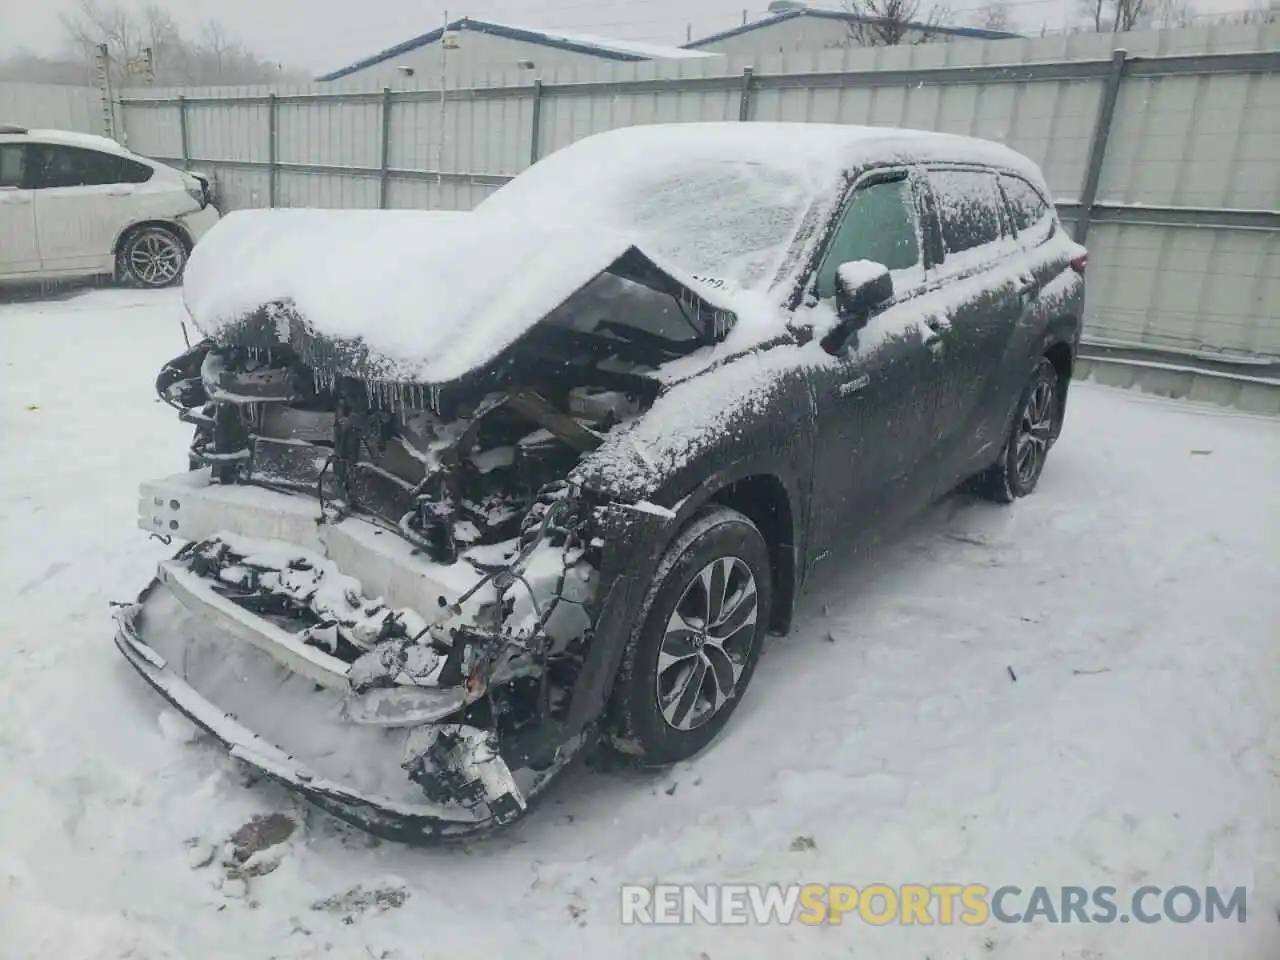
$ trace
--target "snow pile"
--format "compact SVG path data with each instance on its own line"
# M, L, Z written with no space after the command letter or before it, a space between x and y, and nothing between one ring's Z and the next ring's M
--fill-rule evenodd
M178 960L182 956L149 926L132 919L122 912L98 915L63 909L44 903L24 898L15 890L0 888L0 956L7 960L122 960Z
M1280 423L1081 383L1072 388L1065 430L1034 495L1006 509L954 498L866 560L836 554L823 560L788 637L772 639L742 705L712 747L668 771L569 773L521 825L464 849L419 850L369 842L262 780L251 784L207 737L187 745L162 735L165 705L113 649L107 601L131 598L171 550L136 530L137 481L184 465L187 437L147 389L158 367L182 348L176 293L105 290L54 302L0 305L0 526L8 535L0 545L0 954L3 960L312 960L452 958L775 958L899 960L903 958L1261 960L1275 957L1280 860L1274 771L1280 768L1280 658L1275 641ZM620 883L833 882L941 883L956 880L1024 888L1008 905L1021 911L1034 884L1115 885L1122 899L1142 884L1248 886L1248 922L868 925L850 916L842 926L620 926ZM278 870L252 880L248 899L232 899L209 883L221 865L193 868L188 838L219 844L255 814L294 814L300 825Z

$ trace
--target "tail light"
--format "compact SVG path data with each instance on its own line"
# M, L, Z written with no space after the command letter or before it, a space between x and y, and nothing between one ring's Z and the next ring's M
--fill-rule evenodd
M186 192L200 205L202 210L210 204L210 187L208 181L203 177L193 174L187 174Z
M1077 273L1081 275L1085 274L1088 261L1088 254L1084 253L1070 261L1070 267Z

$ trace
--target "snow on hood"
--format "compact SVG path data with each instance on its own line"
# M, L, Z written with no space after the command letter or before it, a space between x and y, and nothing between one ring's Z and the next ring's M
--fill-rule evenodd
M507 218L460 212L292 210L233 211L211 230L193 252L184 277L184 302L199 332L215 339L264 306L275 302L290 305L310 331L323 337L359 344L380 380L444 384L484 365L637 244L619 231L521 225ZM661 256L641 250L661 270L716 308L732 311L732 294L696 280Z

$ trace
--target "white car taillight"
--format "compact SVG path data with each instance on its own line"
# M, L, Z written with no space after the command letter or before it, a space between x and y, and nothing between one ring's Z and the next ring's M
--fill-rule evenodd
M200 206L202 210L209 204L207 184L201 179L191 175L187 175L185 185L186 191Z

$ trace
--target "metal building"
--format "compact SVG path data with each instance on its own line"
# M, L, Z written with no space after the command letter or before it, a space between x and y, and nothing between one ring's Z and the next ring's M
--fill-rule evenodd
M801 0L774 0L767 16L686 44L686 49L730 55L770 54L800 52L815 52L834 48L882 45L885 41L879 38L883 21L858 15L842 9L812 6ZM941 42L961 38L994 40L1018 38L1018 34L1002 31L963 27L953 27L914 22L907 25L901 43Z
M320 83L350 78L380 84L401 81L407 77L430 80L441 75L471 75L523 68L538 71L550 67L659 60L703 59L718 55L713 52L613 39L567 31L519 27L469 17L465 17L317 78Z

